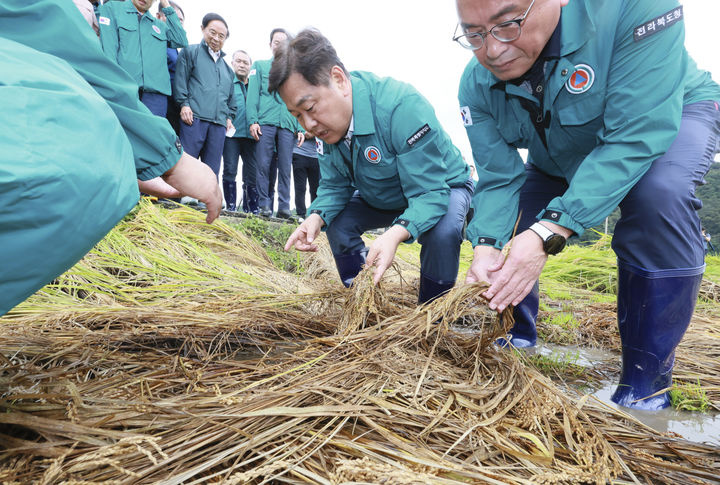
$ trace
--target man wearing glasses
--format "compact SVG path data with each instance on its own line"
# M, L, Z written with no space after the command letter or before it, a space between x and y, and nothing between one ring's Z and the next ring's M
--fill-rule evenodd
M473 199L475 215L466 232L474 247L474 259L466 280L491 282L486 294L492 308L500 311L513 304L516 323L509 338L516 347L535 345L539 276L548 256L562 250L568 238L596 225L619 205L623 214L614 231L613 246L618 258L618 322L623 348L623 372L612 400L621 405L656 410L670 405L666 392L647 398L671 385L674 350L689 325L705 265L697 211L702 205L694 193L713 160L720 132L720 90L707 73L699 70L684 48L683 10L676 0L637 0L619 3L609 0L456 0L460 21L453 39L475 54L462 76L458 97L480 180ZM517 148L528 148L527 165L519 156ZM500 251L511 242L511 250L506 258ZM517 235L510 241L518 217Z

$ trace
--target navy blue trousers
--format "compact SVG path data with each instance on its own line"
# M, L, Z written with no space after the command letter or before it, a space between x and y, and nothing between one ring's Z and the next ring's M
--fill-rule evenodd
M199 159L210 167L216 175L219 175L221 160L225 140L226 126L199 119L195 117L191 126L183 122L180 123L180 139L184 150L190 155Z
M261 125L262 134L256 145L256 154L257 174L256 185L258 192L258 204L260 208L272 208L274 202L270 196L270 180L275 177L271 173L274 153L277 152L278 210L290 211L290 184L293 148L295 141L294 132L271 125Z
M421 274L439 283L452 283L456 280L459 267L460 247L464 237L464 225L474 189L474 184L471 179L464 186L451 188L447 212L432 228L419 236L417 240L422 245L420 254ZM366 247L361 237L367 230L389 227L397 217L402 214L403 210L384 210L371 207L357 190L346 206L327 228L327 236L334 256L360 252Z
M168 106L168 97L162 94L149 92L143 92L140 97L141 102L155 115L164 118L166 117Z
M255 188L256 182L256 176L257 168L255 155L256 143L254 139L250 138L231 138L225 137L223 153L223 173L222 178L224 182L235 182L237 177L238 168L240 157L242 160L242 183L246 188L251 186Z
M704 183L704 176L708 171L717 152L720 135L720 112L716 103L712 101L705 101L684 106L679 134L666 153L652 163L651 167L620 203L621 217L615 228L612 247L621 263L628 264L650 273L674 270L683 275L696 275L704 272L704 240L701 233L701 224L697 212L703 205L695 194L696 187ZM520 195L520 207L522 215L517 232L526 230L552 199L563 194L568 186L564 179L546 175L529 163L526 167L526 180Z

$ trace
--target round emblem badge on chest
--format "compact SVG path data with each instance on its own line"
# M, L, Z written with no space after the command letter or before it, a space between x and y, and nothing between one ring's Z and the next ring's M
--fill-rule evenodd
M381 161L381 154L378 148L374 146L367 147L364 152L365 159L371 163L376 164Z
M575 66L573 73L570 76L565 85L568 92L572 94L580 94L589 90L593 85L595 78L595 74L593 68L585 64L579 64Z
M152 27L155 32L155 33L160 34L161 32L160 28L158 26L154 25Z

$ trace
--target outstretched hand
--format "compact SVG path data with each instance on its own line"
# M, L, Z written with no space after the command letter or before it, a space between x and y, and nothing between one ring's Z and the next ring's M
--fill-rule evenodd
M311 214L298 226L288 239L284 247L284 251L289 251L293 246L296 250L303 251L318 251L318 246L314 242L324 224L323 219L317 214Z
M176 189L180 195L186 195L197 199L205 204L207 208L206 222L211 223L219 216L222 206L222 197L216 176L210 167L197 159L184 152L177 164L161 176L165 182Z
M410 233L403 227L399 225L393 225L373 242L370 246L366 259L366 265L376 267L373 271L373 283L377 285L385 272L393 262L395 254L400 243L406 240L410 237Z

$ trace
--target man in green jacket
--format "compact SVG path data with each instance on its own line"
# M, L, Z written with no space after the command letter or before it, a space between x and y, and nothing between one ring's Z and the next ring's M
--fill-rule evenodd
M256 177L257 170L255 158L256 142L250 135L246 119L246 103L248 76L252 63L249 54L243 50L238 50L233 54L232 65L235 72L234 87L237 110L233 121L234 131L231 136L226 137L223 152L223 192L225 197L227 210L236 211L237 189L236 180L239 162L242 157L242 212L257 214L259 209L257 204Z
M705 71L699 71L684 47L683 9L676 0L521 0L456 0L460 21L454 39L476 55L463 74L458 95L480 182L473 199L475 214L466 231L474 247L474 259L466 280L492 283L486 292L490 307L499 311L514 304L515 323L510 340L517 346L533 346L536 338L535 321L538 309L538 278L548 257L563 249L566 239L598 224L618 205L622 212L611 243L618 257L618 322L623 348L623 372L612 399L623 406L656 409L669 405L668 395L662 391L671 385L675 350L690 322L704 268L703 251L695 190L712 162L720 134L720 89ZM507 259L500 250L509 244L518 215L522 215ZM519 157L517 148L528 148L527 165Z
M256 150L258 202L260 209L260 214L264 216L272 216L274 203L272 195L275 175L272 171L277 170L278 190L278 206L277 217L290 219L290 180L293 146L295 142L294 131L294 121L281 101L268 92L268 78L272 59L257 61L252 66L249 76L246 117L251 136L257 141ZM288 41L289 35L284 29L276 28L270 33L270 47L274 56L278 49ZM277 167L273 165L275 155L277 159Z
M0 83L0 100L4 113L1 120L0 192L6 202L0 208L0 316L73 265L119 221L138 201L138 179L144 192L174 197L186 194L204 201L208 207L208 223L216 218L221 208L220 194L212 172L197 160L184 153L167 121L154 115L138 100L137 86L127 73L104 55L95 35L71 2L63 0L3 0L0 5L0 68L4 74Z
M348 287L365 263L375 265L374 278L376 284L392 262L399 243L417 241L422 245L419 303L429 302L453 287L457 276L464 224L473 188L469 167L440 125L430 104L410 85L364 72L348 73L328 40L316 30L304 30L287 47L277 52L270 73L269 90L280 94L287 107L307 131L323 141L318 146L321 179L316 198L309 208L310 214L291 235L284 248L305 251L317 250L314 241L321 229L325 228L342 282ZM361 236L366 230L390 227L366 249Z
M222 48L229 35L229 29L225 20L217 13L209 13L204 16L201 24L203 39L199 44L191 45L181 51L176 66L174 97L181 110L180 139L185 150L193 156L198 157L211 168L217 176L219 173L226 132L233 128L232 120L237 110L234 86L235 73L224 60L225 54Z
M174 9L167 0L159 0L166 22L161 21L151 14L150 9L155 0L133 0L123 2L109 1L100 7L98 21L100 28L100 38L104 52L130 74L137 84L141 101L157 116L166 117L168 97L172 94L170 76L167 67L167 47L177 48L186 47L188 43L185 31Z

